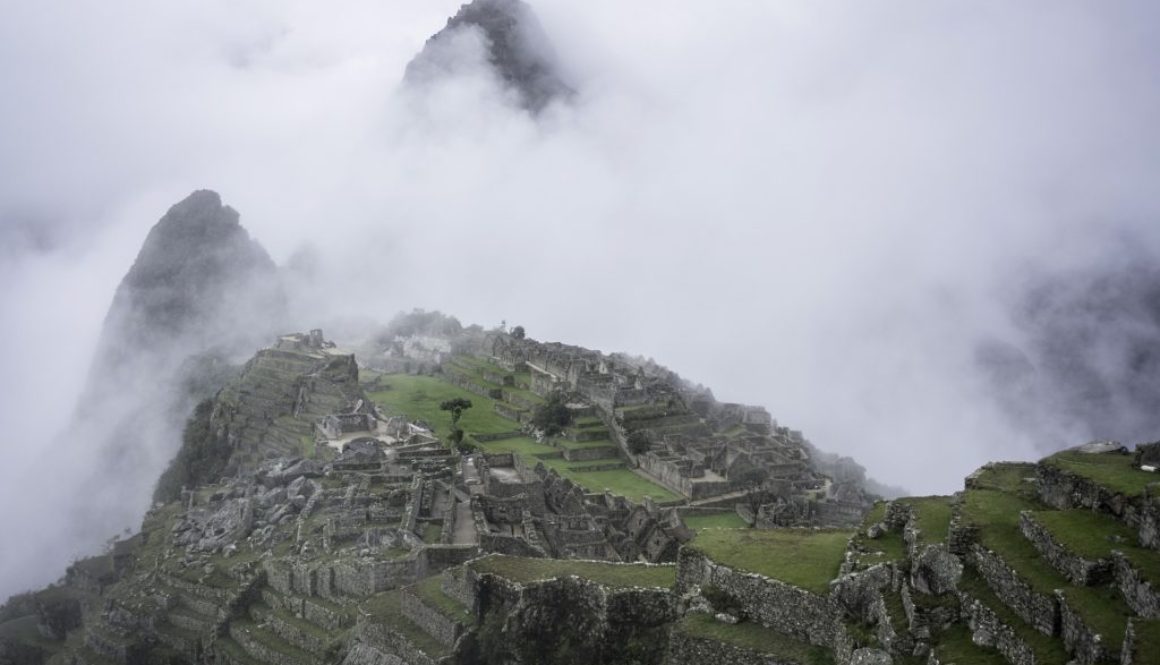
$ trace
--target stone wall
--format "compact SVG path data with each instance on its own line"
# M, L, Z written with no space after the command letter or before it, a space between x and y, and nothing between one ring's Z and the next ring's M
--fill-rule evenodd
M453 648L464 632L464 625L460 622L447 617L441 612L429 606L410 589L405 589L401 592L400 601L402 613L420 627L433 638L445 646Z
M1058 665L1050 663L1037 663L1033 650L1026 642L1021 639L1013 629L1002 621L996 614L977 599L960 590L959 595L963 613L968 622L973 641L978 645L996 648L1011 665Z
M1116 583L1126 603L1140 616L1146 618L1160 618L1160 594L1149 581L1143 578L1139 571L1135 569L1122 553L1113 551L1113 559Z
M786 583L756 574L741 572L714 562L702 553L690 547L683 547L678 556L678 572L677 589L684 594L696 586L705 587L712 586L732 596L738 603L747 617L765 626L815 645L833 647L836 626L842 614L841 606L828 596L821 596Z
M437 665L438 661L427 654L398 631L366 614L361 613L351 634L351 652L364 650L359 644L369 647L369 652L363 656L373 656L375 652L388 657L382 661L373 660L367 665L399 665L403 663L410 665ZM353 665L348 655L345 665Z
M1094 665L1099 662L1118 660L1118 651L1123 636L1101 636L1083 621L1082 617L1072 608L1062 590L1056 590L1061 616L1061 629L1060 634L1067 650L1079 665Z
M1039 463L1036 468L1037 488L1040 500L1056 509L1082 508L1110 514L1129 525L1139 529L1139 541L1142 546L1160 550L1160 532L1157 507L1153 500L1140 496L1126 496L1102 486L1087 478L1061 469L1046 463Z
M417 577L421 578L441 573L446 570L462 564L480 555L480 548L473 545L428 545L421 549L417 558Z
M720 641L703 639L687 635L678 629L674 629L669 640L665 665L788 665L786 660L770 655L728 644Z
M477 599L476 590L477 576L471 568L465 566L448 571L441 579L441 589L444 594L460 603L475 612Z
M563 450L563 457L569 461L585 461L610 458L618 456L619 450L616 446L608 446L573 449L567 449Z
M497 433L483 434L477 433L473 434L474 438L481 443L513 438L519 437L524 434L518 430L512 430L510 431Z
M480 535L480 547L484 552L534 558L547 558L547 553L533 545L524 539L516 536L484 533Z
M1107 583L1112 579L1113 571L1112 561L1108 559L1089 560L1072 552L1054 538L1048 529L1038 522L1030 511L1023 511L1020 516L1020 528L1022 533L1041 554L1045 561L1076 585L1091 586Z
M1056 634L1060 619L1057 599L1053 596L1048 596L1035 592L1027 582L995 553L976 543L972 549L971 560L975 568L1000 600L1026 622L1040 632L1048 636Z
M900 574L893 564L881 563L860 571L844 574L837 579L832 586L832 597L844 610L847 616L857 618L860 622L868 624L874 622L877 610L876 605L881 598L883 590L890 590L896 587L895 581L900 578Z
M562 657L568 662L588 662L594 665L633 662L649 665L662 665L669 627L679 616L677 597L667 589L645 588L612 588L572 575L536 582L520 583L488 573L476 577L479 611L483 625L501 619L502 633L480 634L480 641L495 640L491 646L511 652L502 662L551 663Z
M341 560L327 566L333 576L333 585L330 590L332 595L363 597L412 583L417 580L417 557L413 554L405 559L391 560L357 559ZM326 589L320 586L319 595L327 597Z

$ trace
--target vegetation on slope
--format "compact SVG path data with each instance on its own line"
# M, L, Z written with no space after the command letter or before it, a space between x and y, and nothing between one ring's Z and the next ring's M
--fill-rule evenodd
M183 431L182 444L177 454L159 478L154 494L154 501L165 503L179 499L183 488L192 488L217 481L225 470L231 452L227 441L220 439L214 433L210 422L213 409L213 399L207 399L198 404Z
M521 583L533 582L574 575L606 586L619 588L640 587L671 588L676 583L676 570L675 566L635 564L619 564L588 561L526 558L502 555L492 555L471 563L471 568L480 573L490 573Z
M718 563L740 570L756 573L792 584L812 592L824 595L828 593L829 584L837 575L849 540L853 532L848 530L808 529L786 529L764 530L742 529L715 529L700 531L693 542L694 546Z

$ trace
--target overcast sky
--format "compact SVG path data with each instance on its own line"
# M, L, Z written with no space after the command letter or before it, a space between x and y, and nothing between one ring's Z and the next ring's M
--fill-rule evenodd
M419 96L398 88L405 64L457 9L459 0L211 0L0 3L0 311L5 343L0 348L0 505L36 510L37 497L59 489L25 471L72 412L111 296L149 229L170 205L199 187L217 190L280 265L308 247L319 268L308 326L340 319L388 319L397 309L447 310L468 324L522 323L532 337L651 356L728 400L759 404L824 449L854 456L878 479L923 493L955 491L969 471L992 458L1038 458L1033 435L1004 421L973 363L977 340L1015 335L1005 308L1030 271L1114 263L1124 241L1149 256L1160 248L1159 11L1152 2L823 2L544 0L533 3L579 96L535 119L513 108L485 75L465 74ZM0 526L17 532L30 526L0 512Z

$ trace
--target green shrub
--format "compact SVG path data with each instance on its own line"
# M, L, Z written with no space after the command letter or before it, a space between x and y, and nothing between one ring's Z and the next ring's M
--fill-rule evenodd
M198 404L184 429L181 448L159 479L154 494L154 501L165 503L179 499L183 487L192 488L217 481L225 471L231 451L227 440L215 436L211 424L211 419L214 403L212 399L207 399Z

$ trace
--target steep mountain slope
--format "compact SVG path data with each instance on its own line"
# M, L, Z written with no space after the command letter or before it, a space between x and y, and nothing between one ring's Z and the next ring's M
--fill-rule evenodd
M283 317L284 301L273 262L240 225L237 212L223 205L217 193L199 190L172 207L150 231L133 265L118 288L107 317L81 399L64 434L48 448L31 474L55 480L55 491L43 498L43 508L54 517L44 528L24 535L6 583L31 583L32 575L43 574L47 563L62 568L76 551L96 551L108 537L138 523L148 504L157 477L180 443L182 426L196 403L217 391L236 367Z

